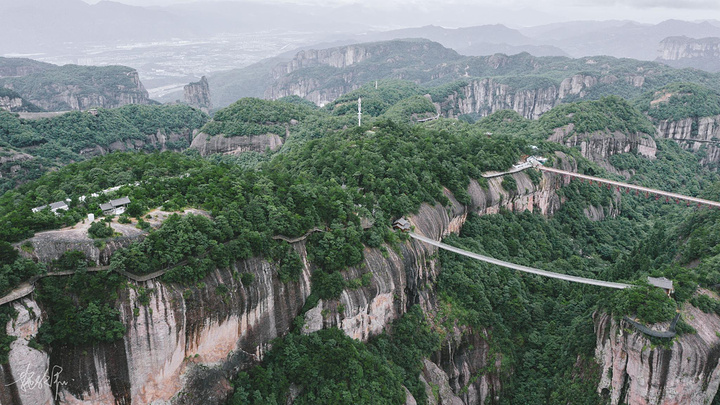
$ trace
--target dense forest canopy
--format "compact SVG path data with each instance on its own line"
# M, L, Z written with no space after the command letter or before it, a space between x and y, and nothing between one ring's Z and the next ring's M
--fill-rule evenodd
M639 110L656 120L678 121L682 119L714 116L720 114L720 95L717 90L692 83L673 83L658 90L647 93L637 99L635 103Z
M180 150L189 147L188 137L192 136L193 130L201 128L210 118L200 111L187 106L177 105L152 106L138 105L128 105L115 109L97 109L96 113L84 112L69 112L58 117L29 120L22 119L14 114L0 110L0 147L19 153L27 154L33 159L17 162L19 168L11 172L6 167L2 168L3 175L0 179L0 191L4 192L24 182L37 178L48 170L74 162L78 162L98 153L106 153L114 148L127 149L142 149L151 151L162 146L157 143L153 146L148 137L158 134L164 137L173 134L182 134L179 141L166 141L164 148Z

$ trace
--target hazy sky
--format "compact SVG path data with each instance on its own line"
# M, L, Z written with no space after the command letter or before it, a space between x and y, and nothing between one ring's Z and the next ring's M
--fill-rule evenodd
M475 6L486 4L494 16L499 9L507 9L510 14L514 10L530 11L535 10L542 12L538 24L544 23L546 19L560 21L597 19L604 20L610 19L633 20L643 22L658 22L669 19L696 20L715 19L720 20L720 1L716 0L448 0L362 0L264 0L264 2L283 3L281 2L327 5L338 5L356 3L362 3L369 6L398 8L402 7L425 8L429 6L445 5L449 8L461 8L463 4L471 4ZM213 0L115 0L122 3L142 6L155 5L165 5L196 1L208 2ZM83 0L89 3L96 3L100 0Z

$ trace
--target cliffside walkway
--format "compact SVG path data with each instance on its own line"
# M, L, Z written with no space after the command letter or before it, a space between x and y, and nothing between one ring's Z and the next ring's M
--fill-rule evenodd
M605 179L562 170L554 168L547 167L540 165L534 166L541 171L559 174L564 176L568 176L580 179L616 187L628 190L634 190L638 193L642 192L649 196L650 194L655 195L657 199L661 196L665 197L669 201L669 199L686 201L688 204L695 203L699 206L704 205L710 207L720 208L720 202L713 201L684 195L625 183Z
M299 237L294 238L290 238L286 236L282 235L278 235L272 236L272 239L277 240L281 240L285 241L289 243L296 243L306 239L308 237L313 233L316 232L325 232L324 230L317 227L315 227L307 232L303 235Z
M633 320L626 316L623 317L623 321L624 320L632 325L641 332L650 336L661 338L673 338L676 334L676 325L680 317L679 311L669 326L668 331L657 331L653 330L642 324Z
M34 292L35 288L35 282L40 279L45 277L66 276L75 274L78 270L68 270L64 271L52 272L33 277L28 281L22 283L6 295L0 298L0 306L22 298ZM131 280L138 282L144 282L164 275L169 269L164 269L156 272L143 275L137 275L123 271L116 271L120 274ZM97 272L111 269L109 266L97 266L87 268L87 272ZM175 266L183 264L179 263Z
M481 174L483 178L491 178L503 176L508 174L512 174L520 172L532 167L532 163L526 162L519 165L514 166L513 168L507 171L503 172L492 172L492 171Z
M35 282L41 278L55 276L67 276L75 274L78 270L67 270L65 271L53 272L34 277L27 281L22 283L6 295L0 298L0 306L29 295L35 290ZM131 280L138 282L145 282L162 276L169 270L178 266L186 265L187 260L184 260L168 268L151 273L142 275L138 275L117 269L116 272ZM290 243L295 243L305 239L314 232L324 232L324 230L316 227L299 237L295 238L289 238L283 235L276 235L271 238L275 240L283 240ZM96 272L110 269L110 266L97 266L87 268L87 272Z
M409 231L409 236L415 239L452 252L475 259L489 263L512 269L532 274L578 283L618 289L623 289L633 287L629 284L604 281L551 272L525 266L503 261L490 257L471 252L455 247L443 243Z

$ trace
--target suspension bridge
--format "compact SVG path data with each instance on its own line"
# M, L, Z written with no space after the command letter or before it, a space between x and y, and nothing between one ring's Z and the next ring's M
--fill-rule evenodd
M490 178L516 173L530 168L534 168L544 172L553 173L572 178L576 178L582 181L588 181L591 185L594 181L598 186L616 187L617 191L624 190L627 194L634 190L637 195L644 193L646 197L654 196L658 199L665 196L667 203L671 200L679 202L684 201L688 206L692 203L699 207L703 206L720 208L720 202L693 197L606 179L544 166L540 158L530 157L524 162L514 166L511 170L504 172L490 172L482 175L483 177ZM592 279L551 272L504 261L458 248L412 232L408 232L410 237L428 244L468 257L503 267L537 275L578 283L618 289L624 289L632 286L628 284Z
M616 187L617 191L625 190L626 194L633 190L636 192L636 196L643 192L647 197L653 195L658 199L665 196L667 202L674 200L678 202L685 201L689 207L691 203L697 204L699 207L704 206L716 208L720 208L720 202L693 197L635 185L572 172L544 166L540 164L532 164L537 169L544 172L548 172L579 179L583 181L587 180L590 184L595 183L599 185L607 185L609 188Z
M423 242L437 247L446 250L468 257L503 267L541 276L563 280L578 283L618 289L623 289L633 287L629 284L612 282L587 278L552 272L512 263L482 255L458 248L412 232L408 232L409 236Z

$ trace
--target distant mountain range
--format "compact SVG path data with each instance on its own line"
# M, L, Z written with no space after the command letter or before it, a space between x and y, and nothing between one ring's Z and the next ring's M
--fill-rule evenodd
M720 38L720 21L693 22L670 20L657 24L643 24L632 21L575 21L516 28L501 24L477 24L486 21L503 21L519 27L549 20L543 14L533 10L517 10L510 18L499 9L471 5L463 6L463 11L439 6L394 8L390 5L380 12L358 3L343 6L227 1L185 3L162 7L139 7L105 0L91 6L81 0L0 0L0 13L3 23L0 39L0 55L28 56L57 64L76 63L82 65L128 65L136 69L153 98L163 101L182 99L182 86L206 74L217 106L226 105L238 94L263 95L268 66L292 59L298 51L397 39L426 38L466 56L514 55L526 52L534 56L564 56L576 58L599 55L657 61L676 67L693 67L713 72L720 69L720 57L707 46L701 54L686 51L692 47L668 38L685 37L687 45L701 38ZM243 68L270 56L279 58L254 65L253 79L238 81L231 67ZM435 24L412 28L388 29L427 23ZM468 24L463 28L443 28L452 24Z
M208 78L214 105L220 107L227 105L242 97L260 97L275 99L290 96L299 96L319 105L328 104L344 94L381 80L407 80L428 89L442 85L451 93L460 90L458 102L463 113L476 113L485 114L495 109L510 108L525 111L528 118L534 118L559 102L575 101L579 99L596 99L610 94L630 99L674 82L693 82L720 91L717 74L696 70L679 70L658 62L600 56L573 58L558 56L536 57L526 53L509 56L498 54L487 56L464 56L438 43L419 39L407 39L348 45L317 50L301 50L292 59L275 58L244 68L222 73ZM487 111L469 106L473 98L479 100L476 105L492 106ZM516 95L522 96L511 102Z
M326 6L295 4L271 4L251 1L229 2L182 3L166 7L139 7L108 1L90 5L80 0L0 0L0 13L3 17L3 34L0 38L0 54L27 54L56 51L67 46L165 40L206 38L225 33L246 33L275 30L287 32L323 32L329 41L365 42L407 38L426 38L469 56L527 52L537 56L567 56L576 57L601 55L649 60L657 58L659 43L667 37L686 36L691 38L720 37L720 21L693 22L670 20L657 24L643 24L631 21L574 21L514 29L500 24L471 26L464 28L450 29L439 26L450 22L449 13L410 7L377 11L358 3L340 6ZM454 23L460 24L483 19L508 20L493 9L488 9L474 18L469 17L478 7L469 5L460 13L454 12ZM416 24L424 21L433 21L434 25L388 31L385 27ZM523 24L523 16L532 14L532 10L518 11L518 20L513 20L513 24Z

